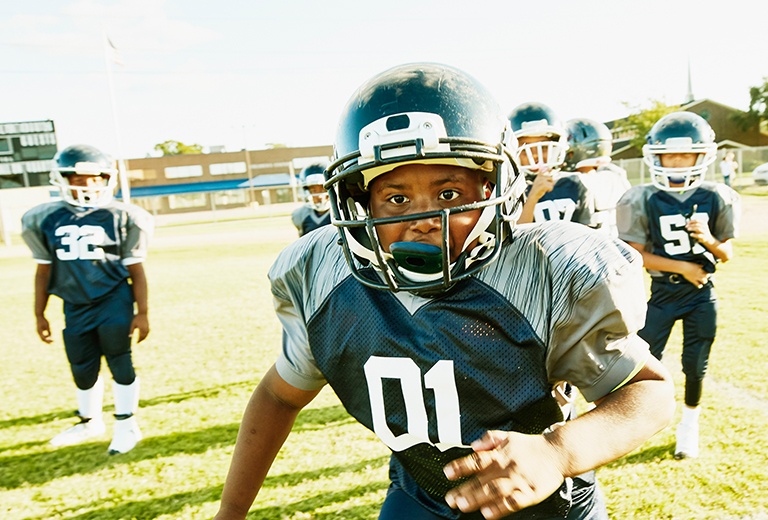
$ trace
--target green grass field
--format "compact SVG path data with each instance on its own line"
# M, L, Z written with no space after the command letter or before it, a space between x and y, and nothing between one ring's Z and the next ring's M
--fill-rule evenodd
M105 452L111 435L111 391L106 394L105 409L108 431L102 439L84 445L53 449L47 440L74 422L74 389L58 331L63 325L60 300L52 299L48 312L57 340L51 347L36 339L32 311L32 279L35 265L27 256L9 255L0 258L0 285L3 302L0 377L3 389L0 410L0 518L45 520L188 519L211 518L216 510L242 412L254 385L272 362L280 346L280 328L274 312L265 273L279 250L297 236L286 217L158 227L146 268L150 283L151 336L135 349L135 363L143 384L139 419L145 438L130 454L109 457ZM669 427L627 457L598 470L612 518L695 519L768 518L768 400L763 391L768 388L767 271L768 244L767 211L759 211L761 221L736 242L736 258L719 271L720 325L705 390L700 459L679 462L673 459L674 429ZM375 519L387 486L387 449L346 414L331 391L325 390L299 417L294 431L275 463L249 519ZM675 376L680 399L683 384L679 366L680 334L676 329L664 360ZM768 204L768 197L748 196L747 218Z

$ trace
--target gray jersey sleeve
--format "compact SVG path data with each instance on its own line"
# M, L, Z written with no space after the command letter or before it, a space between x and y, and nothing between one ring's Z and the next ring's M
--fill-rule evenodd
M578 387L587 400L592 401L603 397L630 379L644 364L649 353L647 344L635 334L644 325L646 302L641 255L627 245L582 226L565 222L550 222L541 225L521 226L513 238L510 261L503 271L498 271L499 280L508 280L505 286L491 280L527 318L546 348L546 369L550 382L568 381Z
M564 280L563 286L556 288L555 301L569 301L569 305L555 306L553 329L547 359L547 368L551 379L568 381L577 386L588 401L592 401L609 393L629 380L645 363L649 354L648 345L635 333L644 326L646 307L645 291L641 256L630 247L617 243L614 251L595 251L596 256L603 257L594 262L586 262L572 272L570 285ZM608 261L596 281L594 268L601 261Z
M121 244L121 257L123 265L130 265L143 262L146 259L149 241L154 231L154 221L152 216L145 210L137 206L130 204L117 203L116 206L122 209L127 219L126 226L126 235L125 239Z
M741 199L739 194L730 187L723 184L718 184L716 188L720 201L721 207L719 208L718 217L714 224L714 237L721 241L737 238L741 215Z
M33 257L36 262L44 264L50 264L53 260L51 252L46 244L43 233L41 228L41 224L44 218L59 207L61 203L57 202L50 202L41 204L30 209L23 215L21 220L22 228L22 238L31 251Z
M269 275L277 315L283 327L283 344L276 366L281 377L295 387L306 390L314 390L322 387L326 382L316 363L311 351L307 331L307 322L328 295L338 283L350 274L341 248L338 244L338 233L335 227L327 226L314 233L306 235L287 247L278 257L270 270Z
M648 192L648 186L644 185L632 187L618 200L616 217L619 236L624 241L642 244L646 244L650 243L649 228L646 209L646 203Z

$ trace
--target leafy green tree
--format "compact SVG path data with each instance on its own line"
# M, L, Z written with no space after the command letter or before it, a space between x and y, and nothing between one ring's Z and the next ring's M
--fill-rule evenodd
M758 132L763 124L768 120L768 77L765 77L762 85L750 87L750 103L748 111L744 112L738 112L733 114L733 119L739 126L744 131L754 130Z
M622 123L622 128L627 134L632 136L629 143L640 151L646 143L646 136L654 124L662 117L670 113L680 110L680 105L670 105L658 100L650 100L650 106L644 108L638 105L633 105L629 103L623 103L625 107L629 109L631 113Z
M155 145L154 150L162 152L163 156L181 155L188 154L201 154L203 146L196 144L188 145L176 140L168 140L166 141Z

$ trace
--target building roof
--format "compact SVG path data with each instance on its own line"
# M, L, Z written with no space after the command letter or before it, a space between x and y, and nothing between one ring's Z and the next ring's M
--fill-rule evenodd
M137 186L130 189L131 197L138 198L145 197L174 195L191 193L212 192L242 189L249 187L249 183L248 179L239 178L219 181L208 181L189 183L180 183L163 185ZM250 187L257 188L261 188L279 186L286 186L290 185L290 175L286 173L282 174L267 174L259 175L251 179Z

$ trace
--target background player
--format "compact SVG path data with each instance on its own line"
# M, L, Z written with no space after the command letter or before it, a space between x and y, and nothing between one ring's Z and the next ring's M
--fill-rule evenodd
M509 116L510 125L518 141L518 162L529 183L527 196L519 222L524 223L552 220L572 221L590 225L594 211L594 202L591 195L577 174L565 174L561 172L568 148L568 133L552 109L542 103L530 102L516 106Z
M616 205L621 196L631 187L624 170L612 164L611 153L613 145L611 132L605 124L591 119L577 117L566 122L565 126L568 137L568 149L563 170L581 173L581 181L592 195L594 200L594 212L589 226L605 233L614 238L618 236L616 225Z
M102 416L103 381L99 374L103 355L114 379L115 422L113 439L108 448L109 454L129 452L142 437L135 416L139 400L139 380L135 372L131 355L131 336L136 329L140 343L149 332L146 276L142 264L147 252L147 242L153 228L152 217L141 208L114 201L113 195L117 182L117 172L106 155L90 145L74 145L61 150L54 159L50 182L59 188L63 200L45 203L32 208L22 216L22 235L37 263L34 307L39 338L46 343L52 343L50 325L44 313L50 296L54 294L64 301L65 328L63 332L64 345L76 387L79 423L53 438L51 444L61 446L79 443L104 433L105 427Z
M740 197L734 190L722 184L703 181L708 168L715 160L717 148L714 133L708 123L698 115L687 112L676 112L665 116L655 123L648 135L648 143L643 147L644 160L649 166L652 184L632 187L619 201L617 217L620 236L643 255L644 264L651 277L651 293L645 327L638 334L649 343L653 356L661 358L673 326L678 319L683 321L682 369L685 375L685 404L676 435L675 458L697 457L699 453L698 423L703 384L711 348L716 334L717 303L712 278L717 263L728 261L733 255L732 238L736 237L740 208Z
M324 173L327 163L314 163L302 169L300 176L300 184L305 204L292 212L292 221L301 236L322 226L330 224L331 218L329 196L323 185L325 181Z
M458 518L460 512L481 511L485 518L499 518L528 507L522 518L607 518L592 469L629 452L666 424L673 413L673 387L665 370L634 332L643 322L645 307L641 258L630 248L575 223L547 223L509 230L518 215L525 184L514 163L515 140L497 104L483 87L461 71L437 64L409 64L385 71L360 87L342 113L335 143L335 161L328 169L335 228L325 227L296 241L279 255L269 274L284 333L281 355L256 388L244 415L217 519L244 519L299 411L329 383L347 411L392 449L390 472L392 483L379 516L381 520ZM598 407L583 416L553 428L563 418L551 392L553 383L569 379Z

